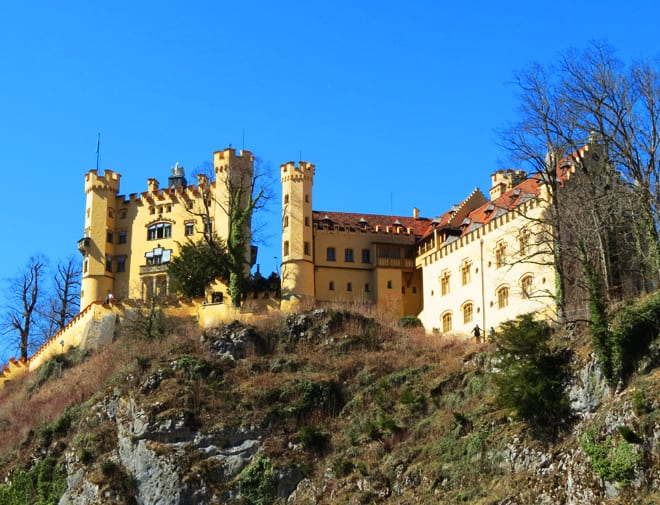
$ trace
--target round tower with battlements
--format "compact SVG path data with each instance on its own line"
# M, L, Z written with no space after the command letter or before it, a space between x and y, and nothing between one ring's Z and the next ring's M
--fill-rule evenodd
M282 298L285 303L294 303L314 298L315 294L313 248L312 195L312 190L315 167L310 163L301 161L297 165L291 162L281 165L282 199Z
M116 210L115 205L120 183L120 175L110 170L105 170L104 175L99 175L97 170L92 170L85 175L86 208L85 214L84 237L78 241L78 248L83 256L80 305L81 310L94 301L100 299L107 299L108 295L113 293L114 283L112 263L114 249L115 214Z

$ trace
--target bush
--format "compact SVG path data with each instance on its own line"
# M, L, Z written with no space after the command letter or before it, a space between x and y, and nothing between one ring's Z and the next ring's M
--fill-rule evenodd
M616 481L624 484L628 484L634 475L635 467L640 462L641 457L634 445L625 440L621 440L617 444L612 437L608 437L602 442L598 441L594 430L588 430L580 439L581 447L588 456L593 469L604 480L612 482Z
M332 466L332 472L336 478L342 478L347 476L355 470L355 465L349 460L343 459L339 459L334 462Z
M660 334L660 292L652 296L643 299L620 310L613 318L611 335L606 351L609 355L602 359L611 361L611 371L608 378L612 384L624 381L634 372L638 362L649 353L653 343L657 341Z
M399 319L398 323L400 327L409 328L422 327L422 322L418 317L414 316L403 316Z
M545 321L535 321L531 314L520 316L515 320L504 322L495 340L496 346L496 359L499 363L500 371L492 377L498 389L497 401L500 406L514 410L518 418L527 422L536 430L545 431L556 428L569 418L569 403L564 391L563 385L567 371L566 357L550 347L551 330Z
M269 505L273 503L276 497L278 481L277 474L269 458L259 457L253 463L243 470L239 477L238 489L241 496L251 505Z
M327 447L330 439L330 435L322 431L314 425L304 425L299 432L299 440L305 449L318 452L323 452Z

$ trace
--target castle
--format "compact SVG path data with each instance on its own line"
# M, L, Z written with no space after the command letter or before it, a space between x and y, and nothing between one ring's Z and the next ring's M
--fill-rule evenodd
M376 305L381 309L398 316L417 315L427 329L469 335L476 324L484 328L496 327L502 322L526 312L553 311L554 270L549 266L552 258L542 258L534 239L540 235L540 223L546 200L543 186L537 178L528 179L522 171L502 170L493 174L488 200L477 188L461 202L439 216L432 218L421 217L416 207L411 216L392 216L313 210L312 190L315 167L309 162L283 164L281 168L282 194L282 298L289 302L293 300L363 302ZM535 262L525 261L534 255Z
M303 161L284 163L280 169L282 189L282 309L289 310L301 303L345 302L369 304L396 316L418 316L427 329L437 329L445 333L469 334L475 324L487 329L524 312L552 311L553 270L541 262L526 262L539 231L536 221L544 210L543 185L518 170L502 170L494 173L488 199L477 189L451 209L434 218L421 217L415 208L411 216L394 216L313 210L314 164ZM171 294L168 263L178 252L179 244L211 231L226 239L230 230L227 209L229 180L252 180L254 158L250 152L227 149L213 153L214 180L200 174L195 185L187 185L183 168L175 166L165 189L154 179L149 179L146 192L124 196L119 193L120 175L108 169L100 176L95 169L86 174L85 187L87 198L84 237L78 244L83 257L81 308L112 293L112 297L146 300ZM227 301L227 287L217 282L207 292L207 303Z
M167 272L170 260L177 254L179 245L190 239L195 241L205 234L214 233L223 238L229 237L230 223L231 188L251 186L254 158L250 152L227 149L213 153L213 174L201 174L197 176L197 184L188 185L183 168L175 165L169 178L167 187L161 188L157 179L148 179L146 192L125 196L119 193L121 175L108 169L101 175L94 169L85 175L86 208L85 213L84 236L77 244L83 258L80 307L84 309L95 300L105 300L110 296L115 299L133 299L146 300L171 295L170 279ZM223 300L227 291L219 288L208 295L215 301ZM249 241L251 222L245 222L243 230ZM246 265L251 261L252 251L246 250Z

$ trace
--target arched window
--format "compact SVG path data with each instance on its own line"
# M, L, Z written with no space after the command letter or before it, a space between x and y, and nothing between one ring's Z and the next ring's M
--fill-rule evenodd
M154 240L167 238L171 237L171 223L158 223L152 225L148 227L148 240Z
M452 329L452 312L448 312L442 315L442 331L445 332L450 332Z
M499 309L502 309L508 306L509 288L506 286L502 286L497 290L498 306Z
M470 302L468 302L463 305L462 309L463 315L463 323L466 324L471 323L473 320L473 304Z
M530 298L533 290L533 277L530 273L522 277L520 284L522 292L522 298Z

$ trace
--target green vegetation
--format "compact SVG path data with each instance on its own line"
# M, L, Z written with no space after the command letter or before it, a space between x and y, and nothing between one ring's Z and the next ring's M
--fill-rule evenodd
M228 261L229 261L225 244L216 236L212 241L202 240L195 242L189 241L184 244L180 244L180 253L170 261L168 272L172 277L173 281L172 286L174 290L179 292L185 296L191 298L205 296L205 287L217 277L224 279L229 279Z
M269 505L273 503L276 497L277 485L277 472L273 467L270 459L265 457L258 458L240 474L238 487L240 495L251 505Z
M12 476L8 484L0 485L0 502L4 505L24 505L28 504L43 505L56 505L66 489L66 472L51 456L38 462L28 471L20 470Z
M422 322L418 317L414 316L402 316L399 320L399 326L406 328L422 327Z
M498 389L497 401L500 406L513 410L518 418L527 422L534 428L541 431L554 430L561 426L569 417L569 404L563 387L566 376L566 357L552 348L550 343L551 329L545 321L535 321L531 314L519 316L516 320L503 323L495 339L496 350L495 361L498 371L493 374L493 380Z
M598 440L595 429L589 429L580 439L581 447L588 456L591 464L595 472L604 480L626 484L634 477L635 469L641 459L641 455L635 445L624 439L616 441L613 437L609 436L603 441Z

